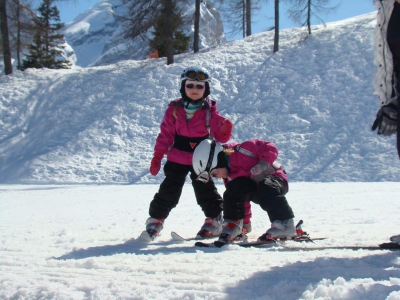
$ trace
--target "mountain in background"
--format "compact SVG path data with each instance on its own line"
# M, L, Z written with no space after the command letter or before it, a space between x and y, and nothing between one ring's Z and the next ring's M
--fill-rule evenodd
M140 36L134 39L128 39L124 38L124 33L123 22L120 16L128 16L127 4L123 4L123 0L103 0L95 5L90 9L81 14L71 22L67 23L64 30L64 34L67 42L74 50L76 56L73 60L75 65L83 67L110 64L129 59L144 59L156 49L149 48L149 39L152 38L152 30L148 30L147 35ZM226 40L221 18L219 12L209 0L201 5L200 30L200 38L199 47L203 48L223 44ZM193 18L195 6L194 3L190 5L185 5L182 9L186 18ZM194 27L191 21L191 25L184 27L183 33L193 38Z
M272 55L274 32L266 32L213 47L203 48L198 54L188 53L175 56L175 64L166 66L166 59L126 60L111 65L63 70L31 69L0 78L0 183L160 183L164 177L162 170L156 177L149 175L149 166L160 124L169 101L179 97L179 77L183 69L190 65L202 65L209 70L213 78L211 84L211 97L217 101L220 113L234 122L232 142L258 138L274 142L279 150L279 161L284 165L290 181L400 181L400 164L395 145L395 137L383 137L370 130L379 104L372 85L374 71L373 52L375 12L342 21L313 27L313 35L304 41L300 41L301 31L297 29L281 30L280 51Z

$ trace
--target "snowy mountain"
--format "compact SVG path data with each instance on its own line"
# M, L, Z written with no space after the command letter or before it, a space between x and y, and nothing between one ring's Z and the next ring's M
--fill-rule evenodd
M76 56L75 64L82 67L110 64L129 59L144 59L155 50L148 46L150 37L152 37L151 30L148 31L147 36L141 36L132 40L128 40L123 37L124 33L123 21L121 16L128 16L127 4L123 4L123 0L103 0L98 3L88 10L81 14L71 22L66 24L64 32L65 37L69 45L74 49ZM200 48L218 45L226 41L221 18L219 12L209 0L201 5L200 34ZM194 16L194 3L193 3L182 8L184 12L184 17L191 18ZM194 26L190 26L183 31L187 35L193 38Z
M259 138L274 142L280 150L279 160L285 167L290 181L400 181L400 166L395 147L395 137L381 137L370 131L378 106L377 98L373 94L372 79L374 70L373 59L373 36L375 13L313 28L313 36L299 43L301 32L297 29L282 30L280 51L272 55L273 33L266 32L243 39L203 49L197 54L189 53L176 56L175 64L167 66L165 59L129 60L110 65L66 70L29 70L0 77L0 183L159 183L163 178L162 171L156 178L150 175L148 169L160 123L169 101L178 96L179 76L184 67L198 63L209 69L212 75L211 96L217 100L220 112L234 121L233 140L240 141Z

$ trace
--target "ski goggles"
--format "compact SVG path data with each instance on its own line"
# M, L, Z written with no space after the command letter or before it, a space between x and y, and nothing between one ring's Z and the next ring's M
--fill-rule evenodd
M186 86L185 84L186 88L191 89L196 88L197 90L201 90L205 88L205 86L204 85L196 84L197 85L193 84L189 83L191 84L186 84Z
M183 79L195 80L202 81L206 81L210 79L210 77L208 73L201 71L193 70L189 70L185 72L181 75L182 80Z

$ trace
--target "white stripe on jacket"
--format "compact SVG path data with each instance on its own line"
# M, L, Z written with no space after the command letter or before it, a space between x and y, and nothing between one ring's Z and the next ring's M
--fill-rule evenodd
M393 89L393 85L392 81L393 75L393 57L387 41L387 31L390 18L396 0L374 0L374 3L377 10L377 21L375 33L375 51L374 62L377 67L374 78L374 89L379 98L380 104L381 106L389 104L393 99L391 97Z

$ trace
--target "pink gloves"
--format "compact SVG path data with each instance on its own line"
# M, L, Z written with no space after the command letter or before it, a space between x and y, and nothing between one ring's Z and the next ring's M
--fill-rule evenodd
M163 154L159 152L155 151L154 155L151 161L150 172L153 176L156 176L158 173L161 167L161 161L163 157Z
M229 141L229 140L231 137L233 125L231 121L227 119L221 119L221 120L218 125L218 128L215 130L214 135L215 139L219 142L225 143L225 142Z

